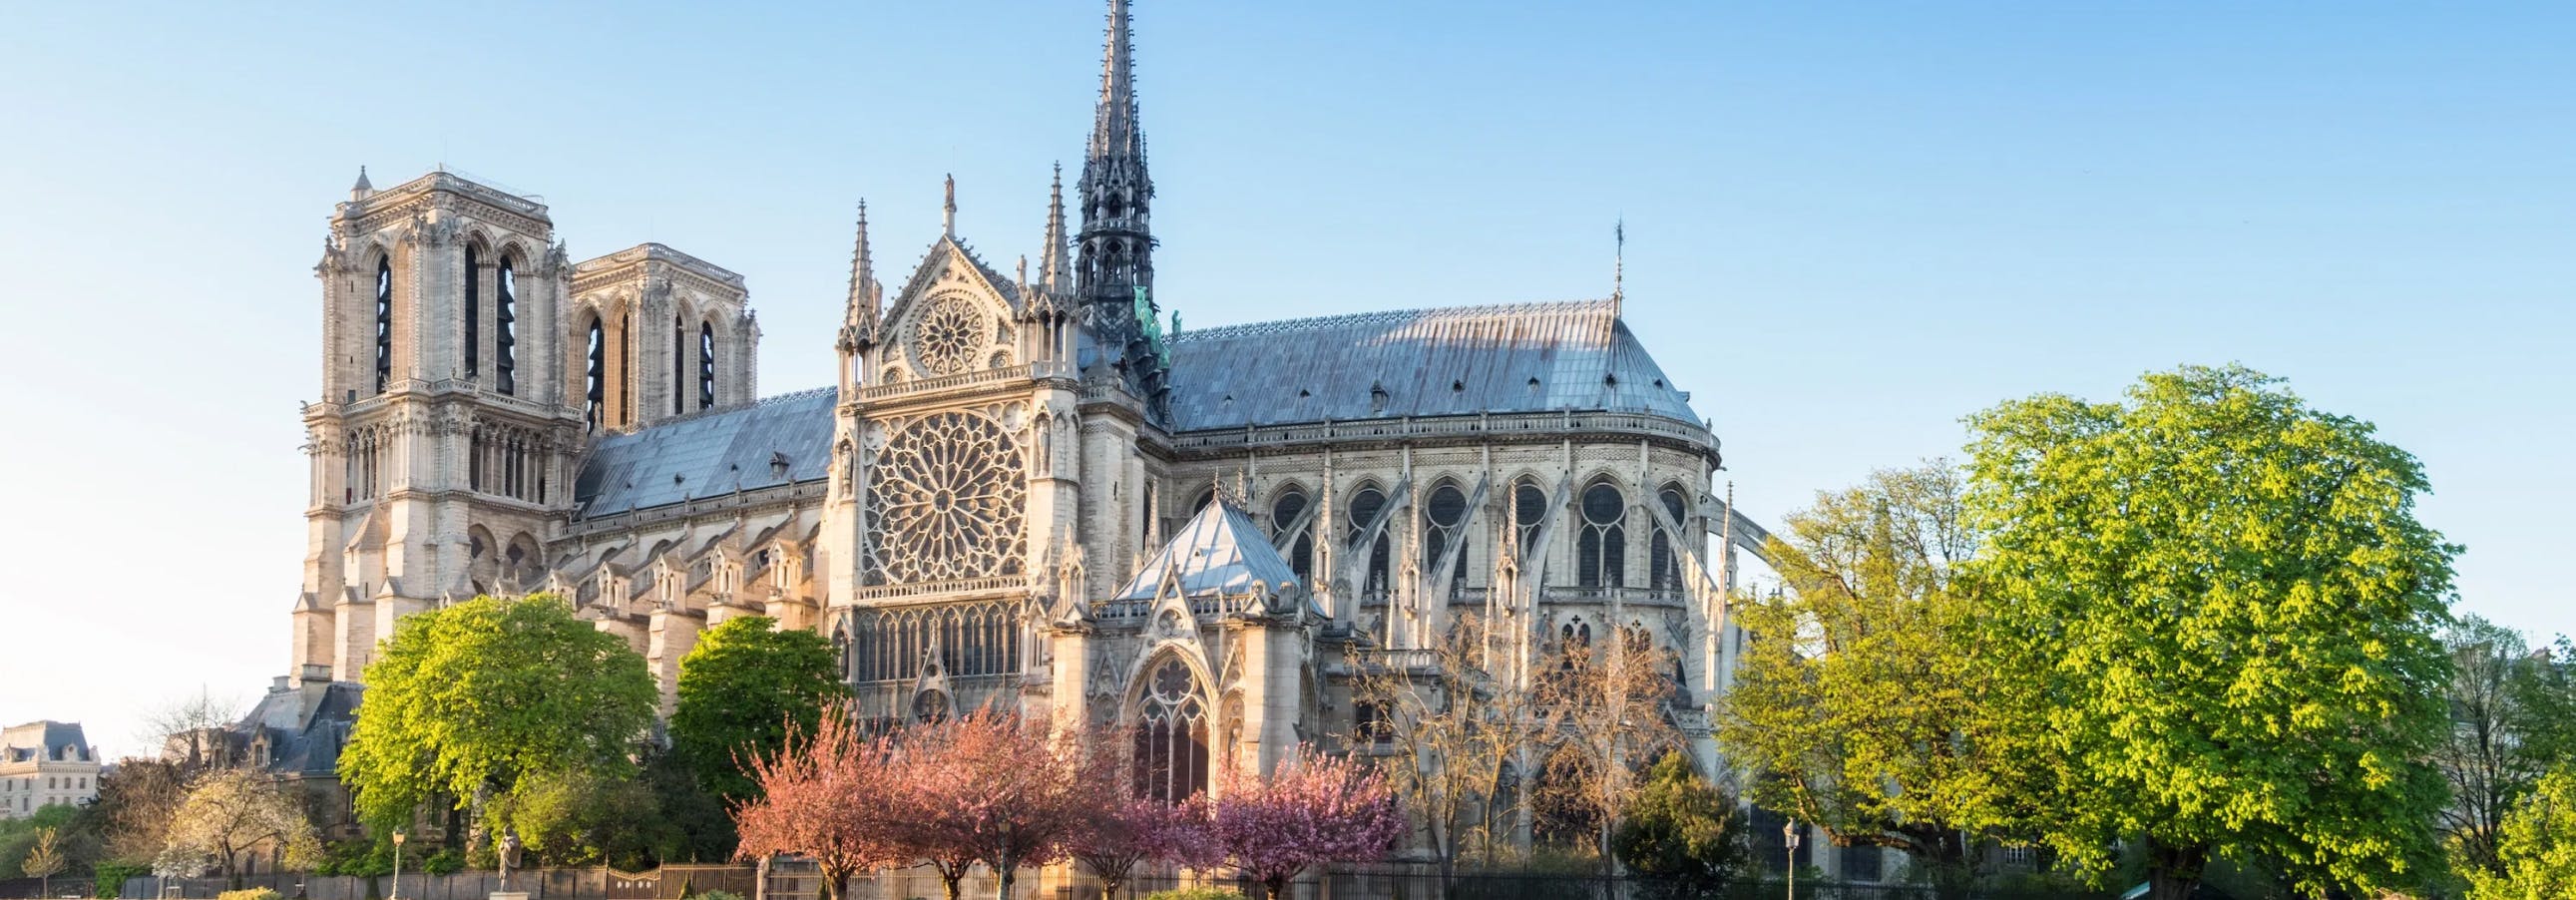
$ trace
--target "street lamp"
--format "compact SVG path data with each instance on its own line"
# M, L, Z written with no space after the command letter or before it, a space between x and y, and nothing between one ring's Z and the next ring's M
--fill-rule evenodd
M1795 900L1795 853L1801 840L1795 822L1791 821L1783 824L1783 831L1786 857L1787 895L1788 900Z
M402 848L406 837L403 831L395 830L391 836L394 850L393 857L393 883L389 900L399 900L399 889L400 861Z

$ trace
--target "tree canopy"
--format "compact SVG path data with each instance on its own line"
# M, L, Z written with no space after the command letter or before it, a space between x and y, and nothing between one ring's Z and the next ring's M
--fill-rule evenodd
M480 798L499 799L583 774L619 781L633 776L630 753L652 724L657 692L643 659L616 636L598 631L555 596L539 594L520 599L483 597L406 617L366 671L367 690L348 746L340 757L339 772L353 791L361 819L385 829L407 823L414 809L438 796L464 810Z
M673 754L697 776L702 787L734 803L756 796L757 782L748 774L748 759L777 752L793 729L810 735L818 726L825 705L849 696L831 646L817 633L800 629L779 630L771 617L751 616L730 619L705 632L681 662L675 710L669 725Z
M1613 849L1629 870L1649 880L1669 897L1717 896L1746 864L1745 831L1734 801L1702 775L1686 755L1671 751L1655 764L1631 802L1613 837Z
M2115 839L2138 840L2147 852L2152 897L2177 899L2189 891L2212 854L2273 860L2300 892L2404 886L2439 869L2430 823L2443 795L2441 777L2425 763L2450 722L2442 698L2450 666L2435 632L2446 620L2455 548L2414 517L2415 498L2429 487L2415 458L2377 439L2370 424L2313 409L2273 379L2238 366L2147 374L2121 402L2097 403L2051 394L2014 401L1973 416L1967 523L1988 537L1970 572L1990 613L1992 640L2013 656L1997 673L2028 685L2035 733L2049 733L2057 771L2042 789L2055 792L2056 808L2033 825L2074 864L2099 871Z
M2516 900L2576 896L2576 766L2562 766L2545 775L2503 820L2498 850L2499 872L2476 870L2467 873L2470 900Z

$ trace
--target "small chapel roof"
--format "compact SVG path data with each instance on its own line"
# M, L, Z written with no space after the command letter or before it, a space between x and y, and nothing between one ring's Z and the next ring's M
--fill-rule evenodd
M1615 300L1599 300L1405 310L1248 324L1182 332L1172 336L1171 414L1174 431L1405 417L1573 411L1638 412L1698 424L1699 417L1620 318Z
M1206 505L1143 565L1128 585L1113 600L1155 599L1168 576L1178 581L1183 597L1228 596L1275 592L1300 583L1290 563L1276 550L1244 511L1223 500Z

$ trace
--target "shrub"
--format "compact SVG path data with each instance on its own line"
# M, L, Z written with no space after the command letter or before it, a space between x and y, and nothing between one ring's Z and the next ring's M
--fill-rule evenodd
M464 856L458 849L444 848L425 856L420 863L422 871L435 875L447 875L463 870L465 861Z
M1204 886L1164 890L1149 894L1144 900L1244 900L1244 895L1235 889Z
M266 888L251 889L221 892L218 896L218 900L281 900L280 896L276 891Z
M698 895L698 900L744 900L741 895L721 890L711 890Z
M147 866L100 862L94 868L95 889L93 895L98 900L115 900L120 894L123 883L129 878L152 874Z

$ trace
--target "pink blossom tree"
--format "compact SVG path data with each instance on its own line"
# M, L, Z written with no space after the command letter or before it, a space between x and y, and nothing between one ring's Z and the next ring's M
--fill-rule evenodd
M1203 793L1173 805L1148 797L1130 797L1124 780L1112 777L1097 783L1100 802L1087 827L1076 832L1068 848L1069 855L1100 879L1103 900L1114 900L1119 889L1127 884L1138 865L1150 861L1203 869L1223 861L1223 854L1213 835L1211 807Z
M1314 864L1378 858L1409 830L1383 774L1349 760L1324 757L1302 748L1296 758L1285 763L1268 779L1230 767L1221 780L1213 812L1214 833L1227 862L1263 887L1267 897L1279 898L1290 880Z
M891 746L884 740L867 738L840 711L827 712L809 740L793 733L776 753L750 759L749 772L761 788L757 798L736 808L734 815L740 838L736 855L745 860L777 855L802 855L817 861L829 900L846 897L846 881L852 874L903 861L904 857L884 808L895 788L890 762Z
M977 863L995 872L1000 900L1009 900L1018 867L1048 863L1063 857L1078 834L1093 826L1102 812L1094 785L1114 781L1117 770L1114 755L1089 751L1078 735L1010 714L982 710L960 717L912 727L901 735L894 761L894 796L875 813L894 819L895 843L906 856L926 861L940 874L948 900L959 900L959 882Z

